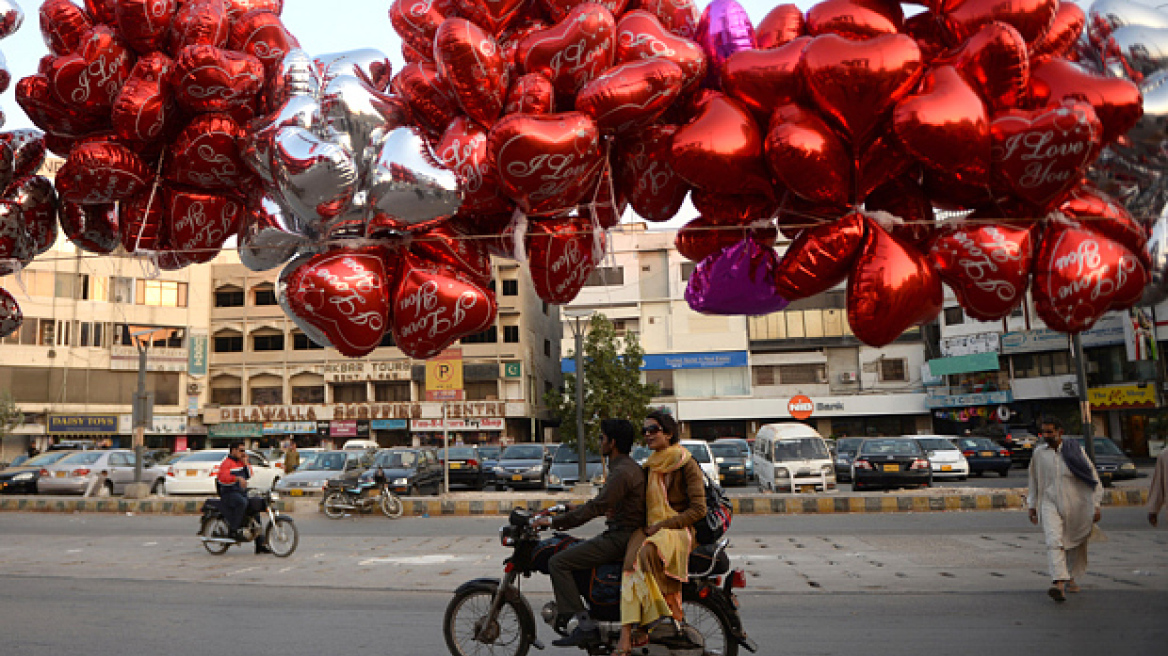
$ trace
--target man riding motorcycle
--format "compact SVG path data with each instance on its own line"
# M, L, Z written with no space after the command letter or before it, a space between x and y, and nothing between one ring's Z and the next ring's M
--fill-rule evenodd
M228 455L220 464L216 480L217 488L221 501L221 512L231 531L231 537L237 540L242 540L240 529L245 518L248 505L246 489L251 473L251 469L243 442L235 442L230 446ZM255 540L255 550L257 554L270 553L270 549L264 544L262 532Z
M550 559L549 569L559 615L557 621L562 627L574 616L579 621L573 632L565 638L555 640L552 644L561 647L577 646L600 639L599 629L586 610L573 574L573 570L586 570L605 563L623 561L630 536L646 524L646 473L629 455L637 434L632 422L622 419L606 419L601 422L601 454L609 459L607 481L595 498L565 514L536 520L536 526L550 526L558 530L566 530L577 527L602 514L606 515L606 530L597 536L558 553Z

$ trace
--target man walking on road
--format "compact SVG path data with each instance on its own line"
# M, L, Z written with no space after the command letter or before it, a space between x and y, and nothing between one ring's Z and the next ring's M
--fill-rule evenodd
M1076 441L1064 441L1062 423L1054 417L1042 420L1041 433L1044 443L1034 450L1029 470L1029 487L1027 499L1030 521L1035 524L1041 523L1044 533L1052 585L1047 592L1056 602L1066 601L1065 592L1079 592L1078 579L1085 573L1087 565L1087 544L1094 523L1099 521L1101 516L1102 487L1094 467Z
M1158 513L1168 500L1168 449L1164 449L1158 456L1150 485L1147 507L1149 523L1154 527L1158 526Z

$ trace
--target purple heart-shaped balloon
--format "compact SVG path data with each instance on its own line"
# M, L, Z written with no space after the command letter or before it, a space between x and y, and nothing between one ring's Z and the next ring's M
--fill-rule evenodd
M781 310L788 305L788 300L779 295L775 283L775 272L779 259L773 248L762 246L753 239L749 238L710 255L697 266L691 276L684 296L692 310L705 314L732 315L764 315Z

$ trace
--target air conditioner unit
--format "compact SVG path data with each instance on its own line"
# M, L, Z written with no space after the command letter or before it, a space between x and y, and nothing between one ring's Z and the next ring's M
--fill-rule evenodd
M856 372L852 372L843 372L839 374L839 379L841 383L854 383L857 381L858 375Z

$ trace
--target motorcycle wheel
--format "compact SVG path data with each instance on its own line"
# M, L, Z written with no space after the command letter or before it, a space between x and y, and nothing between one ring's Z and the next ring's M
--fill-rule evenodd
M298 545L298 530L294 522L289 517L277 517L274 523L267 528L266 543L276 557L286 557L292 554Z
M685 622L701 634L704 642L704 653L713 656L737 656L740 646L732 634L730 621L725 615L722 609L707 598L701 598L694 594L683 594L682 606Z
M384 515L391 519L400 517L404 512L404 505L400 498L391 493L387 492L381 495L380 502L380 507Z
M346 513L346 509L341 506L348 505L347 495L339 491L335 491L326 495L323 501L323 507L325 515L332 519L342 519Z
M206 537L220 537L225 538L230 535L230 531L226 521L221 518L213 518L204 521L201 534ZM226 543L212 542L202 542L205 548L211 555L223 555L231 545Z
M443 622L443 633L449 652L454 656L468 656L488 653L494 656L526 656L530 647L529 632L524 626L533 621L516 601L505 600L495 621L491 626L482 626L491 607L494 595L493 590L486 588L473 588L456 595L447 606ZM475 639L476 629L482 638Z

